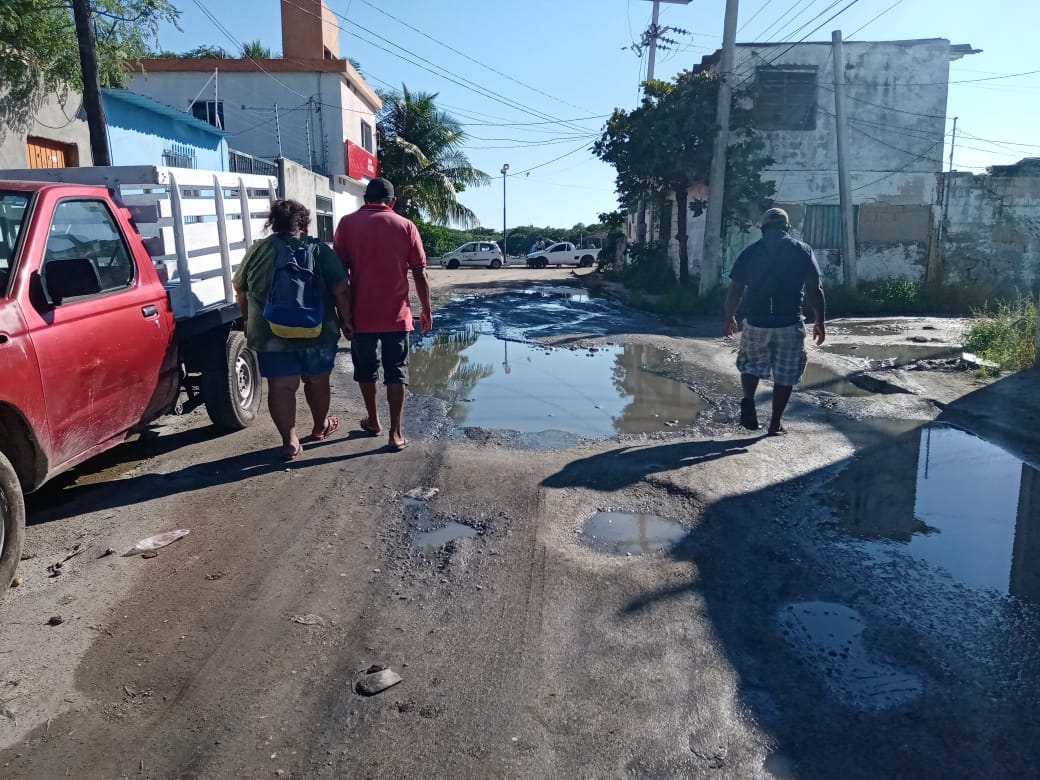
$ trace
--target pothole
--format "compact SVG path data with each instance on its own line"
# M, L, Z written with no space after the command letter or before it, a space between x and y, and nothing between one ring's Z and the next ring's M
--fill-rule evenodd
M479 534L478 530L470 526L457 522L450 522L440 527L426 527L420 526L413 529L411 533L411 545L413 550L428 554L437 552L450 543L458 540L476 538Z
M703 399L682 382L660 376L648 369L668 363L670 355L662 350L642 345L555 348L529 343L505 340L470 329L418 344L411 357L410 390L416 394L432 396L450 403L450 416L461 426L533 433L556 430L593 438L664 431L690 423L706 406Z
M934 423L886 440L884 445L858 458L831 485L831 500L838 512L839 527L853 535L867 540L873 551L905 550L909 554L942 569L968 587L990 589L1040 603L1040 471L989 442L955 428Z
M778 622L781 635L806 664L820 675L821 680L840 699L852 706L862 709L884 709L908 702L921 693L923 685L917 676L897 669L872 658L863 641L866 623L859 612L840 604L825 602L804 602L790 605L780 611Z
M868 368L885 368L906 366L924 360L935 360L961 358L962 348L955 346L874 345L838 344L826 344L819 348L827 353L851 357L864 361Z
M600 551L620 555L642 555L660 553L670 550L685 539L691 531L674 520L650 514L608 511L595 512L586 522L582 532L582 540L591 547Z
M797 387L798 391L820 391L830 393L844 397L865 397L872 396L871 392L856 385L846 378L827 368L815 363L809 363L806 368Z

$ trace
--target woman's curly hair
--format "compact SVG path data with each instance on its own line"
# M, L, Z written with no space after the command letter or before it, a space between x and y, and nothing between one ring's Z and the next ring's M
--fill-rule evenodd
M296 200L279 200L273 203L264 230L271 230L276 233L289 233L297 231L306 232L310 222L310 211L302 204Z

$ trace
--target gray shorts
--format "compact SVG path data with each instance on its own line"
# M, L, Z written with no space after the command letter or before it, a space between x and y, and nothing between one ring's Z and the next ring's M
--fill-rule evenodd
M378 378L378 367L382 364L384 383L388 385L401 384L408 385L408 367L409 345L408 333L404 331L387 333L354 333L351 342L351 352L354 371L354 381L361 383L376 382Z
M807 352L805 344L806 331L803 323L784 327L768 328L751 326L745 322L737 355L737 368L743 374L750 374L766 380L772 376L775 385L794 386L799 382L807 363Z

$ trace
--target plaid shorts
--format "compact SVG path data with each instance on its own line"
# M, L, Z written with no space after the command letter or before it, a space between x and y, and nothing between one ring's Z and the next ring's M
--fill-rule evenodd
M803 323L784 327L768 328L751 326L745 322L737 355L737 368L743 374L750 374L767 380L772 376L775 385L795 386L800 379L807 363L807 351L805 345L805 327Z

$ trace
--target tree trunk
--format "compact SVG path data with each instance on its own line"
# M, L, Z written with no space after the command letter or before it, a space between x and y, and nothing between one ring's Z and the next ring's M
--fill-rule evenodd
M675 188L677 232L676 236L679 246L679 279L681 287L688 287L690 283L689 254L687 227L688 201L688 190L686 186Z
M672 230L671 227L672 218L671 204L667 197L662 193L658 198L657 202L658 220L658 241L663 247L666 254L670 243Z
M111 164L107 134L107 125L101 97L95 41L90 0L72 0L72 5L79 49L83 87L83 104L87 120L93 164L97 166L107 166Z

